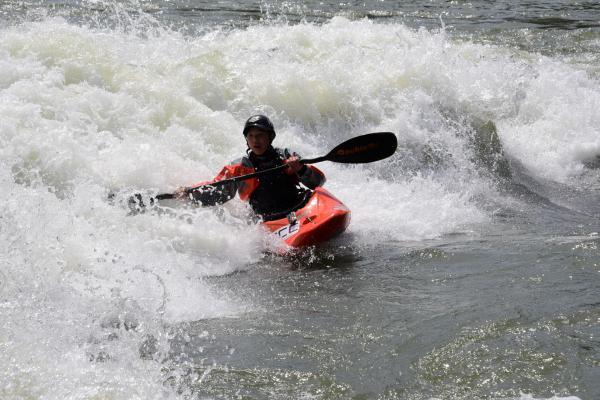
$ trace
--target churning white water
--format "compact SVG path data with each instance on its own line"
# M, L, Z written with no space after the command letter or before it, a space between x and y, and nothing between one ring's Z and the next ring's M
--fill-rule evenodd
M246 117L259 111L273 118L277 131L276 145L293 148L306 157L323 155L336 144L355 135L375 131L395 131L401 147L396 158L367 166L318 165L328 175L327 187L353 210L350 229L357 247L379 241L417 241L454 233L476 231L491 219L490 204L498 200L494 174L481 168L473 142L477 121L493 121L507 157L521 164L534 176L575 185L586 161L600 154L600 83L573 64L496 46L451 41L444 32L416 31L399 24L380 24L337 17L322 25L263 24L243 29L217 30L191 37L159 27L144 31L134 25L101 28L75 24L56 17L4 26L0 32L0 372L1 398L86 399L144 399L176 397L163 370L168 351L169 325L202 319L232 317L257 308L229 294L216 292L207 278L250 269L262 258L270 240L259 227L245 223L246 206L235 200L217 210L177 208L165 213L129 215L123 201L133 192L152 194L212 178L222 166L246 151L240 128ZM108 200L109 192L117 194L114 203ZM155 350L144 352L150 342Z

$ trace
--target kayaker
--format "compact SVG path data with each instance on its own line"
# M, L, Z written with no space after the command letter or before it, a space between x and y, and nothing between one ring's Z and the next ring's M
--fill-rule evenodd
M300 162L300 155L285 148L272 147L272 143L276 136L275 129L269 118L263 115L254 115L247 120L244 126L243 133L248 147L246 155L224 167L212 181L202 182L192 186L179 188L175 193L178 198L183 198L187 196L203 205L213 205L223 203L233 198L237 192L241 200L248 201L255 213L265 219L278 214L295 210L299 208L308 200L311 190L325 183L325 176L319 169L311 165L305 165ZM224 184L217 187L202 190L198 188L216 181L243 175L272 168L286 163L288 168L256 178Z

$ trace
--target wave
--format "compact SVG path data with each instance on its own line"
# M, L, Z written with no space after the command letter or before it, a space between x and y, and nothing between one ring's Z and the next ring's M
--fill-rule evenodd
M278 132L276 145L288 145L308 157L322 154L344 139L370 131L395 131L401 148L393 158L367 167L324 165L331 190L354 211L351 231L358 246L380 241L423 240L476 229L493 218L487 203L503 195L498 182L514 178L516 162L550 188L556 183L579 189L599 171L590 161L600 153L597 106L600 96L599 82L574 65L505 47L455 41L444 31L413 30L399 23L382 24L336 17L323 24L267 24L232 30L214 29L193 37L163 27L148 15L143 21L124 21L121 27L77 24L55 16L3 26L0 44L0 179L2 294L0 312L6 322L0 332L10 345L0 356L2 381L11 383L7 396L145 398L175 396L163 387L161 363L165 361L170 327L185 321L237 315L256 307L213 292L206 278L246 270L262 259L266 236L258 227L245 224L246 206L235 202L218 209L177 209L173 213L132 215L105 200L111 192L164 191L212 177L223 164L245 152L240 126L247 116L260 111L273 117Z

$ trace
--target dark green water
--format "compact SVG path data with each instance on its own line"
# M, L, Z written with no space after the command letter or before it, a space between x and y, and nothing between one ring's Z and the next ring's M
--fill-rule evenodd
M484 236L469 240L460 239L444 240L411 251L408 244L388 243L372 248L335 250L335 256L317 255L307 269L305 260L299 270L291 270L293 262L271 261L250 272L216 279L211 282L217 289L261 306L262 310L233 319L197 321L178 328L172 349L174 357L188 366L190 374L178 384L192 387L192 392L199 396L269 398L298 398L307 395L323 398L520 398L524 392L543 398L572 395L594 399L600 389L596 379L600 354L598 344L600 313L598 306L598 239L593 237L565 237L509 234Z

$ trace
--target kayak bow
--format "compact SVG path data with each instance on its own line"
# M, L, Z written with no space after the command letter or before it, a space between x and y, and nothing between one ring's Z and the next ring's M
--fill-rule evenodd
M289 246L293 248L315 245L324 242L341 233L346 229L350 222L351 214L350 210L338 199L322 187L317 187L312 194L306 205L282 218L262 222L267 229L280 238Z

